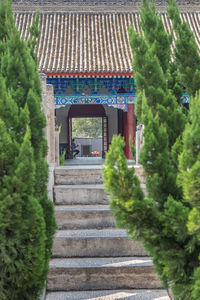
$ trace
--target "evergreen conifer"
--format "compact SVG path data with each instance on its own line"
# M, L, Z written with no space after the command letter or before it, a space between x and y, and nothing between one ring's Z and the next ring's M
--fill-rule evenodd
M188 228L193 237L197 239L200 244L200 197L199 199L200 191L200 121L199 117L200 111L200 94L196 94L196 97L190 99L189 121L186 126L183 136L183 150L179 157L179 166L180 172L178 178L179 185L183 187L184 199L187 203L188 201L192 207L189 216ZM192 294L193 299L198 299L200 295L200 267L198 263L198 268L196 268L194 275L194 281L195 281Z
M1 247L0 256L0 267L1 271L0 284L0 299L5 300L11 299L16 300L22 299L26 300L28 299L33 300L38 299L41 291L44 287L43 273L46 268L45 245L45 223L42 208L38 201L34 196L34 185L35 167L32 147L30 141L30 131L28 127L22 144L18 146L18 155L15 156L13 165L10 158L13 156L13 144L16 143L10 136L4 122L0 119L1 140L0 144L1 152L1 159L0 163L3 167L4 173L1 177L0 202L0 243Z
M47 276L48 266L52 245L52 241L55 228L55 220L53 216L53 203L48 199L47 194L48 166L45 160L47 152L47 144L44 136L45 118L41 110L41 87L37 64L35 55L33 51L38 33L36 29L38 20L38 16L31 30L33 36L31 41L26 42L20 38L19 33L15 27L10 0L5 0L0 3L0 117L2 129L4 132L5 139L10 140L12 145L12 154L3 148L2 157L6 159L2 161L1 178L0 180L1 184L0 207L2 210L0 221L0 229L4 222L9 229L2 232L1 239L2 247L6 248L6 239L9 243L9 237L11 234L11 251L6 254L5 251L1 252L0 267L6 273L0 278L3 293L9 293L10 298L6 295L2 294L1 299L36 299L44 285ZM14 271L21 273L20 268L25 273L17 277ZM9 211L8 204L16 208ZM12 270L11 265L16 266L16 270ZM6 220L6 208L9 216ZM27 173L27 179L25 177L24 169ZM20 255L13 255L14 251ZM7 259L3 259L4 255L7 255ZM20 235L22 235L21 239L17 240ZM17 189L19 185L21 189ZM15 294L13 290L17 290ZM6 275L8 279L6 282Z
M192 206L192 200L188 201L184 196L185 190L183 181L178 173L178 158L182 150L182 144L181 139L187 119L180 105L180 100L185 84L184 77L180 72L180 61L175 55L171 62L170 58L171 36L167 37L159 16L156 16L155 5L143 0L141 12L141 24L144 34L140 35L132 30L130 32L130 42L132 47L134 59L133 63L138 97L137 104L137 116L145 126L144 133L145 143L140 154L140 161L144 168L146 177L147 197L144 196L137 178L134 174L134 168L128 168L123 150L125 144L120 137L114 137L106 159L106 166L104 170L105 185L108 192L112 194L111 205L120 226L125 226L132 238L142 240L145 247L152 257L157 271L160 275L165 288L171 285L175 300L196 300L200 298L199 290L196 288L194 293L195 280L200 272L197 268L199 264L200 245L196 234L192 234L188 230L187 224ZM160 49L165 49L164 56L160 55ZM178 53L178 46L176 45L175 53ZM195 224L190 221L190 228ZM194 181L191 186L194 187Z
M180 15L178 7L175 0L166 0L169 4L168 9L168 14L173 24L173 28L176 33L177 37L175 51L174 55L175 55L177 66L180 72L181 78L182 83L186 90L189 95L195 96L196 91L198 91L200 86L200 58L197 45L194 36L189 27L187 23L182 21Z

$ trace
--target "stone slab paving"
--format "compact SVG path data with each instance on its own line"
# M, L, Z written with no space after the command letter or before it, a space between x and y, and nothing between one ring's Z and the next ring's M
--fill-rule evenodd
M55 211L71 211L69 212L80 211L110 211L109 205L58 205L60 206L55 206Z
M162 287L159 277L155 274L155 270L149 257L107 257L102 258L98 257L86 258L54 259L50 260L50 269L47 287L47 290L52 292L59 291L70 291L93 290L99 290L132 289L161 289Z
M63 172L67 170L74 170L72 171L79 170L102 170L101 164L96 164L88 165L78 164L78 163L74 165L70 164L68 164L64 166L60 166L56 167L56 171L61 172Z
M55 169L55 183L59 185L60 184L64 185L67 184L92 184L103 183L102 172L101 166L100 165L96 166L93 165L89 166L80 166L79 165L72 167L74 166L59 167Z
M144 250L141 243L136 241L132 241L127 235L126 231L122 229L114 229L99 229L71 230L59 230L56 234L54 242L53 251L53 256L56 257L109 257L109 256L113 257L123 256L121 257L132 256L146 256L147 254Z
M110 290L107 290L103 291L92 291L70 292L65 292L49 293L46 298L46 300L118 300L126 300L124 299L131 300L169 300L169 298L166 291L160 290L116 290L108 291Z
M103 183L102 174L102 165L84 165L82 164L72 165L68 164L70 165L59 167L58 166L55 170L55 183L58 184L81 184L93 183L91 184L99 183ZM128 167L131 168L134 166L135 170L135 172L142 183L145 183L145 178L143 174L143 170L141 166L140 165L128 164Z
M67 204L71 205L80 204L107 204L107 196L105 192L104 191L104 186L101 184L87 184L83 185L58 185L54 187L55 203L58 204L62 204L60 205Z
M75 299L79 300L90 299L100 299L110 300L108 299L168 300L166 291L162 291L162 285L150 259L139 242L131 240L123 229L116 229L114 219L108 205L107 195L104 190L101 165L92 164L88 165L83 164L69 165L62 167L55 168L55 177L54 198L56 204L55 213L58 224L60 230L55 234L54 244L47 287L47 296L46 300L60 300ZM143 171L140 166L134 166L137 174L141 177L142 187L145 190ZM132 167L130 163L128 167Z
M107 228L115 228L115 222L114 217L108 205L88 205L90 204L82 205L71 205L55 205L55 215L57 224L59 229L87 229L94 228L92 229Z
M50 262L50 268L56 267L57 268L99 268L103 268L130 267L149 267L153 266L152 261L149 257L114 257L102 258L97 257L93 258L70 258L52 259Z
M104 185L102 184L80 184L76 185L57 185L56 184L55 189L61 189L65 190L72 189L74 190L79 189L89 189L93 190L96 189L100 190L104 190ZM146 188L146 185L145 184L141 184L141 188L144 189Z
M95 190L97 189L104 190L104 185L102 184L79 184L75 185L56 185L55 189L56 188L57 189L61 189L65 190L72 189L74 190L79 189L88 189Z
M56 234L56 237L71 238L94 238L98 237L99 238L103 237L107 238L116 237L127 237L127 235L126 230L122 229L118 229L112 228L114 229L102 229L96 230L98 229L77 230L58 230Z

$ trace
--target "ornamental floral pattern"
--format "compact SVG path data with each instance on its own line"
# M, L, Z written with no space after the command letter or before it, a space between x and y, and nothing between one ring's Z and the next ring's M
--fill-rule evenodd
M82 95L54 95L55 99L55 108L58 109L62 107L64 107L69 104L106 104L106 105L121 109L124 111L128 111L128 104L131 103L136 103L136 93L135 95L131 94L122 94L118 95L88 95L90 96Z

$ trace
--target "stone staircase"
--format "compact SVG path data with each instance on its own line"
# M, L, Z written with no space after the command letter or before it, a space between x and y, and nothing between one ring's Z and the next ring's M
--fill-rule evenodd
M116 229L114 219L112 213L109 208L107 198L104 190L102 178L101 166L68 166L55 168L55 185L54 189L55 205L55 214L58 226L58 230L55 237L47 286L46 300L65 300L69 299L80 300L89 299L93 300L98 299L107 299L168 300L167 292L162 290L161 284L158 277L155 273L151 260L144 251L140 243L130 240L124 229ZM139 167L136 171L143 180Z

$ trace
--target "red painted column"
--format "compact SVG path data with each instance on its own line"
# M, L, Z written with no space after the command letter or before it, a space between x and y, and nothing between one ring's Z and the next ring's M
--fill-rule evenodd
M126 143L125 150L124 149L127 159L133 159L132 157L130 148L129 143L129 137L131 137L133 144L135 141L135 125L134 108L134 104L128 104L128 113L127 111L124 115L124 131L125 145Z

